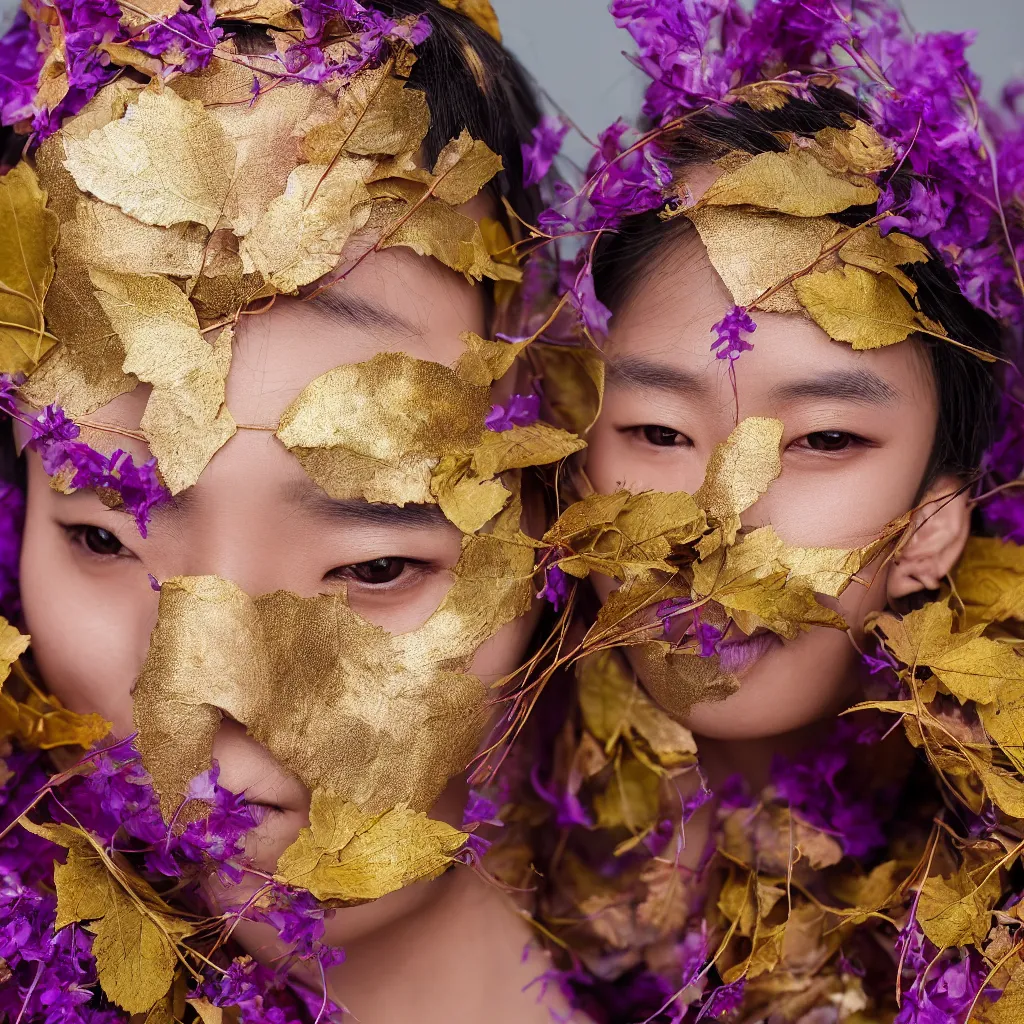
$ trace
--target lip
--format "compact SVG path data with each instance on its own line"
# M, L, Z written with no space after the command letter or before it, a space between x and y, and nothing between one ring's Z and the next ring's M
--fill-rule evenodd
M739 675L750 668L770 651L782 642L774 633L764 632L721 643L718 650L720 667L725 672L732 675Z

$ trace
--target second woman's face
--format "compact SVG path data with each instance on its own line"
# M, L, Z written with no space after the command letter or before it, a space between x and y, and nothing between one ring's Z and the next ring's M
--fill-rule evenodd
M729 362L711 352L712 328L734 304L699 240L691 233L632 292L614 318L608 346L608 382L603 412L588 439L587 474L598 491L695 491L700 487L712 449L726 438L738 420L753 416L776 418L784 423L782 475L744 516L744 526L772 525L785 542L803 546L857 548L874 539L884 525L914 507L929 461L937 424L937 399L926 352L913 341L863 353L833 341L808 319L796 315L756 314L751 349L735 362L735 396L728 372ZM808 724L848 702L857 680L859 629L868 613L885 606L887 565L864 569L871 586L853 583L835 605L852 628L850 633L816 627L789 642L770 634L750 642L733 628L727 636L728 660L740 682L739 690L723 701L695 705L685 723L700 734L729 740L773 736ZM616 584L600 576L596 585L605 596Z

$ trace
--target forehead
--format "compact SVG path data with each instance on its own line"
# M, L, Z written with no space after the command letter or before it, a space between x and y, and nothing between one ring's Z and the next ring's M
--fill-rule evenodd
M421 360L453 366L465 348L459 336L465 331L484 332L486 314L484 290L430 259L400 248L370 253L344 278L318 294L302 299L278 296L268 311L242 315L235 329L231 364L226 383L226 404L238 424L275 425L284 411L310 382L337 366L368 361L380 352L401 352ZM104 415L136 429L145 410L150 388L143 385L111 402Z
M733 297L712 265L695 229L685 229L658 251L653 265L635 282L614 314L608 347L611 387L638 383L646 363L677 368L708 385L713 382L732 393L728 375L729 359L719 359L710 347L716 337L712 329L734 305ZM925 348L914 339L875 350L855 351L850 345L834 341L805 315L754 312L757 330L746 338L755 347L742 353L735 365L737 388L749 395L763 394L793 380L829 374L858 377L869 383L873 379L910 402L934 402L935 384Z

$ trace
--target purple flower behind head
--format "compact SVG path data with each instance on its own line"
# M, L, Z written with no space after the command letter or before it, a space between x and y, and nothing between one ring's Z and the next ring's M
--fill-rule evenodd
M497 432L502 432L510 430L516 426L529 426L538 420L540 409L540 397L536 394L513 394L510 399L507 406L494 405L485 418L485 426L490 430Z
M79 427L67 417L63 409L56 405L51 404L44 409L32 424L32 435L28 445L39 453L44 469L48 475L52 476L59 472L67 463L70 457L70 446L78 437L80 433Z
M31 117L34 112L34 101L38 77L42 64L42 55L38 50L39 38L37 29L24 10L20 10L16 16L11 28L0 40L0 124L11 125Z
M712 343L711 350L716 352L717 358L722 359L728 358L732 364L745 351L753 350L753 346L741 336L745 333L750 334L756 330L756 325L744 306L734 306L723 319L714 325L712 329L717 334L717 340Z
M597 298L590 264L588 263L581 269L568 293L569 302L576 311L581 323L591 335L600 337L607 334L612 312Z
M543 117L539 123L533 130L533 138L531 143L522 145L522 154L526 176L524 184L528 187L538 184L547 174L561 147L562 142L568 131L568 126L560 118L548 115Z
M540 592L539 596L550 603L555 611L559 611L568 598L571 587L567 574L556 565L547 568L545 574L545 586Z

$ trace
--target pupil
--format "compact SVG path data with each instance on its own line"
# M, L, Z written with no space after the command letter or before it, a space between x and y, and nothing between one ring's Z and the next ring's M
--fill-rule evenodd
M658 446L671 446L675 445L679 436L679 432L663 426L648 426L644 428L644 434L647 441L652 444Z
M115 536L107 530L96 527L91 527L86 530L85 537L86 546L94 553L105 555L118 554L122 546Z
M822 431L811 436L811 441L812 447L822 450L839 450L845 447L848 443L849 435L844 432L836 431Z
M367 583L381 583L393 581L400 574L403 567L402 560L391 558L380 558L355 566L355 572L358 578Z

